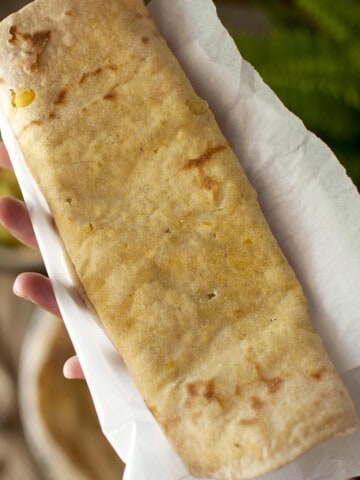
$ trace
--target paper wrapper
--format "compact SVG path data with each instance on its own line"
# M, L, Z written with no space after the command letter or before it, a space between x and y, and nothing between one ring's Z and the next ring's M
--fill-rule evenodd
M207 100L257 191L265 214L273 231L302 284L308 299L314 324L323 338L327 350L340 373L360 413L360 197L336 158L324 143L307 131L301 121L287 110L249 64L242 59L229 35L218 20L212 0L153 0L149 7L154 20L187 73L199 95ZM57 297L60 309L80 360L105 434L127 466L124 480L192 480L180 460L145 406L123 362L80 299L67 267L48 207L26 167L22 153L3 113L1 113L1 129L31 216L42 254ZM274 473L260 477L264 480L344 480L360 473L360 431L347 438L322 443L294 462Z

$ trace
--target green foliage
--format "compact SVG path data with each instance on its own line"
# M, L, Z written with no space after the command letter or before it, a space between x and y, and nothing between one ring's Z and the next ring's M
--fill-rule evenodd
M267 35L251 35L232 32L241 52L256 68L265 80L284 102L286 106L300 117L309 129L313 131L329 144L345 167L356 184L360 185L360 41L358 33L360 29L360 2L356 0L344 0L337 2L330 0L254 0L252 3L263 9L269 16L273 24L271 33Z

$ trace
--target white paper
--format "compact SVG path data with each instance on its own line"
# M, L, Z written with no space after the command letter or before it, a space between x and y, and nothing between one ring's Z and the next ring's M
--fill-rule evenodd
M149 10L200 95L208 101L222 128L238 155L249 177L259 193L261 204L273 231L294 268L307 294L314 323L324 339L327 350L341 373L358 408L360 404L360 300L360 197L338 162L326 146L313 135L306 131L301 121L288 112L249 64L240 57L234 44L219 22L212 0L153 0ZM127 464L124 480L192 480L146 408L119 356L89 313L76 292L45 202L35 183L31 178L16 140L2 112L0 120L2 133L8 149L32 219L44 261L53 284L61 312L81 362L104 432L120 456ZM360 473L360 431L348 438L320 444L299 459L273 474L262 476L262 480L344 480Z

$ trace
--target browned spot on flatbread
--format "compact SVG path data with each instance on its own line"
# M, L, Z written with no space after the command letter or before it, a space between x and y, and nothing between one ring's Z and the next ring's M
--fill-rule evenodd
M103 96L103 99L106 100L111 101L115 99L117 95L115 91L111 91L109 92Z
M255 417L251 418L245 418L240 420L239 423L240 425L249 426L256 424L258 421L259 420Z
M252 397L251 398L251 406L254 410L258 410L257 411L261 409L263 405L263 401L258 398L259 397L254 396Z
M275 377L268 380L267 381L267 386L269 393L273 393L277 392L280 388L284 380L280 377Z
M98 67L98 68L94 70L89 72L85 72L80 79L79 83L81 84L82 83L90 77L92 76L96 76L100 74L104 69L103 67Z
M323 374L326 372L326 368L323 367L315 371L310 373L310 375L313 379L318 380L320 380L321 379Z
M38 119L36 120L32 120L29 125L36 125L38 126L42 124L43 123L42 120Z
M214 381L213 379L208 382L207 382L205 386L204 397L208 400L210 401L215 400L219 400L216 394L215 393L214 385Z
M81 84L92 74L89 72L87 72L83 74L79 81L80 85Z
M59 93L57 97L54 102L54 105L59 105L64 103L67 92L66 88L63 88Z
M51 121L52 119L59 118L59 113L58 115L55 111L51 111L48 116L48 117Z
M46 45L50 39L51 35L51 31L49 30L45 30L47 31L41 31L33 33L35 34L30 34L28 33L22 34L23 39L27 42L30 47L34 48L37 52L41 52Z
M96 68L95 70L83 73L79 81L80 85L81 84L91 77L94 77L100 74L106 70L115 71L119 70L119 66L114 64L110 64L105 66Z
M213 178L203 173L201 176L201 178L200 182L201 186L208 190L210 190L216 192L217 192L219 188L219 182L217 181Z
M30 74L38 68L40 56L51 38L51 30L45 30L32 33L21 33L14 24L9 30L10 37L9 44L14 46L18 42L20 42L21 49L24 55L23 69L26 73Z
M213 380L207 381L206 381L198 380L200 381L188 383L186 386L188 392L190 396L195 397L199 395L201 395L207 397L210 395L213 388Z
M187 390L190 396L203 396L208 399L212 399L214 395L214 381L215 380L211 379L207 381L197 381L187 384Z
M280 388L284 380L282 377L276 376L278 377L267 378L267 377L263 375L261 368L257 363L255 363L255 367L260 381L264 382L266 385L269 393L272 394L276 393Z
M3 84L4 83L4 79L0 77L0 84Z
M70 10L66 10L68 11L65 11L65 15L70 16L74 15L72 14L74 13Z
M8 43L12 45L16 43L18 31L17 27L14 25L12 26L11 26L9 30L10 38L8 41Z
M191 398L196 397L202 397L206 399L208 402L216 401L223 410L226 402L226 398L219 394L215 389L215 379L211 379L206 381L198 381L190 383L186 385L188 393L190 398L186 401L185 406L189 407L191 403Z
M39 119L35 119L33 120L32 120L27 124L23 127L19 134L19 135L23 134L26 130L32 126L39 126L43 124L43 121Z
M235 392L235 394L239 396L240 395L242 394L242 388L238 385L236 385Z
M194 167L198 167L198 168L203 166L216 154L226 149L226 145L217 145L219 146L212 147L208 147L203 154L202 154L198 157L193 159L187 160L182 168L186 170L190 169Z
M33 34L27 33L23 34L17 33L22 40L25 45L24 50L25 57L24 64L23 68L26 73L30 73L34 71L38 68L40 56L48 43L51 37L51 31L49 30L36 32ZM17 39L16 35L14 38Z
M145 44L149 43L150 39L148 38L150 37L144 36L140 38L142 39L141 40L143 44Z
M199 172L200 178L200 186L212 192L215 198L217 197L220 190L220 185L218 181L203 171L206 163L210 161L213 156L227 148L227 145L217 145L219 146L209 147L198 157L193 159L187 160L184 164L182 168L184 170L189 170L193 168L197 168Z

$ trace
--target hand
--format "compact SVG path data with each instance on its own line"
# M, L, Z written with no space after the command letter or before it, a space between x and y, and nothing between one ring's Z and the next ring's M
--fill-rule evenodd
M46 276L36 273L22 273L16 278L13 288L14 293L20 297L27 299L61 319L61 316L51 284L50 280ZM23 202L11 197L0 197L0 221L10 232L15 237L24 244L34 249L38 249L37 243L29 216L26 208ZM75 356L65 362L63 371L65 377L70 379L79 378L84 378L82 370L77 357ZM7 169L12 169L10 160L4 144L0 143L0 167Z

